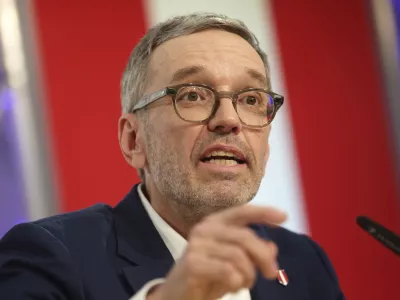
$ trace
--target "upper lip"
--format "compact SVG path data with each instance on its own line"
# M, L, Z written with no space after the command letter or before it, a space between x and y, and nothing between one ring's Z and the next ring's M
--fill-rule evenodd
M228 152L232 153L235 157L237 159L242 161L247 162L246 158L242 151L236 147L235 146L218 144L217 145L213 145L208 147L202 154L200 159L202 159L208 156L214 151L221 151Z

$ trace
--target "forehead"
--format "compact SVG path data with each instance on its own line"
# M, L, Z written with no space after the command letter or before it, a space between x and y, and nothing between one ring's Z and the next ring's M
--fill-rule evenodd
M150 72L153 85L159 85L161 86L185 80L184 76L191 77L201 77L206 80L230 83L258 78L260 82L262 77L266 78L265 67L261 58L255 50L248 42L238 35L229 32L218 30L209 30L171 39L160 46L153 52L150 62ZM189 70L189 72L179 72L183 70Z

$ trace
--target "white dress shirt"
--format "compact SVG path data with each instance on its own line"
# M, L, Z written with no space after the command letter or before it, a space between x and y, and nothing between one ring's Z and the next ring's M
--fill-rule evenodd
M139 185L138 190L139 196L142 203L145 209L154 225L156 229L160 235L175 261L177 261L183 254L187 244L187 241L179 234L168 224L160 216L153 208L147 199L142 191L142 185ZM164 282L164 278L158 278L150 281L141 288L130 300L145 300L148 292L151 288L155 286ZM250 293L248 289L242 289L235 293L231 294L227 294L220 300L251 300Z

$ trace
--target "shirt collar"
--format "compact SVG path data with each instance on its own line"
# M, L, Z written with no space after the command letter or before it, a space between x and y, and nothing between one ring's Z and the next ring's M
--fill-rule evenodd
M160 235L175 261L181 257L186 247L187 241L166 222L154 209L144 194L142 190L144 184L139 184L138 191L139 197L145 209L156 229Z

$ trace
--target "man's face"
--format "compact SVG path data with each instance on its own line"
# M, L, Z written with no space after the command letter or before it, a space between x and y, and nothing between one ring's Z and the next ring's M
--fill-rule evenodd
M176 114L169 96L149 106L144 139L146 159L147 180L151 180L161 195L179 205L188 207L195 213L204 215L213 211L248 202L255 196L263 176L269 153L268 139L270 131L270 126L259 129L249 128L242 125L230 98L222 98L219 108L213 118L204 124L195 124L183 121ZM238 91L249 87L266 88L266 80L260 80L266 76L263 62L255 50L241 36L218 30L210 30L173 39L158 47L152 55L149 74L149 83L145 95L165 87L183 83L199 83L208 85L219 91ZM244 160L241 164L228 159L205 160L205 156L225 156L234 155Z

